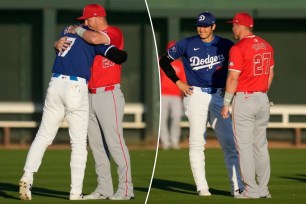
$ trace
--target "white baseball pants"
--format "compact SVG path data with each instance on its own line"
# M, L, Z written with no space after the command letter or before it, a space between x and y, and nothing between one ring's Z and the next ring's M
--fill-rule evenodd
M223 105L223 98L221 95L221 88L215 94L209 94L202 91L200 87L194 87L192 95L184 96L184 101L185 113L188 118L190 126L189 149L190 164L198 192L203 189L209 189L206 178L205 167L205 155L204 153L206 141L207 122L209 122L214 130L216 136L220 143L224 156L226 166L228 173L231 186L231 193L233 194L236 190L244 188L241 180L239 164L237 151L235 147L235 143L233 133L231 119L223 119L220 113Z
M78 77L78 81L71 80L69 76L60 75L58 78L52 77L48 88L44 106L42 120L38 131L28 153L26 163L24 169L24 176L28 176L38 171L47 147L52 144L62 120L66 117L69 127L70 142L72 148L70 164L71 172L71 189L70 193L77 194L81 194L82 192L83 180L87 157L87 133L89 112L88 95L88 90L86 80ZM31 182L34 178L28 178Z

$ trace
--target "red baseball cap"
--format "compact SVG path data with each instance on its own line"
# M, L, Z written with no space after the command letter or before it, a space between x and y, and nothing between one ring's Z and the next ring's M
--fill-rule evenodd
M236 23L240 25L247 26L245 27L253 28L254 26L253 18L247 13L243 12L239 12L241 13L237 13L234 17L233 20L229 21L226 22L229 23Z
M98 4L88 4L90 5L86 5L83 10L83 15L80 17L76 19L79 20L85 20L92 17L104 17L106 16L106 12L103 6L102 6Z

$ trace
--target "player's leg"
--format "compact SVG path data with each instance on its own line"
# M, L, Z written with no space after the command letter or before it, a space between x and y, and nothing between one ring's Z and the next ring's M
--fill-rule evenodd
M100 124L104 133L105 139L106 142L112 157L117 165L117 171L119 178L118 188L115 194L109 199L129 199L134 197L133 186L131 174L131 170L130 157L129 152L124 140L122 123L124 111L124 107L125 101L121 89L117 88L115 90L106 92L100 93L96 95L97 99L95 102L100 104L99 109L97 106L96 111L97 117Z
M181 97L177 96L172 96L171 99L171 120L170 131L170 135L171 147L175 149L179 149L179 145L181 133L181 129L180 125L183 109L182 105L182 101Z
M258 101L261 102L257 105L261 107L259 112L258 112L256 116L255 127L254 136L255 134L254 142L255 140L254 148L255 164L257 179L259 186L260 195L261 197L265 197L270 194L268 188L268 184L270 177L270 161L268 149L268 143L266 135L266 130L269 122L269 118L270 106L268 98L266 94L259 94L258 97Z
M206 131L208 112L208 108L211 98L211 96L203 92L195 87L194 90L194 94L184 97L184 103L185 113L188 118L190 127L189 146L189 158L192 172L196 185L198 191L208 191L209 188L207 183L205 169L205 162L204 147L206 143L204 136Z
M254 100L252 95L250 95L246 98L244 93L237 93L234 98L232 106L233 106L233 128L236 141L237 148L239 155L240 166L243 180L245 184L245 196L252 198L259 198L259 192L258 185L255 178L255 171L254 148L254 131L256 108L258 102Z
M163 149L169 149L170 145L170 135L168 125L169 114L170 110L171 100L168 96L164 95L162 95L161 100L161 113L160 130L160 136L161 144Z
M33 182L33 174L38 171L42 161L42 159L47 148L52 142L58 130L59 126L61 122L64 117L64 105L62 104L59 92L62 88L61 83L56 80L51 80L48 88L45 101L42 118L39 129L33 142L29 150L25 164L24 169L24 173L21 179L20 184L20 198L24 200L31 200L31 193L29 190L29 186L32 186Z
M232 127L232 123L231 118L223 119L220 113L223 105L223 98L220 94L221 89L218 92L212 95L212 99L211 103L209 107L209 122L214 131L217 138L224 154L224 158L229 177L229 180L231 184L231 194L234 195L238 193L244 189L243 183L241 179L239 163L238 157L238 153L236 147Z
M87 158L87 139L88 121L89 113L88 92L87 83L75 83L71 81L67 83L66 104L66 117L69 127L70 142L72 147L70 163L71 173L71 182L70 199L74 199L74 196L79 197L82 192L83 182L86 164Z
M84 197L87 198L94 199L95 197L99 199L103 198L102 196L106 197L110 197L114 194L113 185L111 174L110 157L108 148L105 142L104 135L96 116L95 108L100 108L100 105L98 106L95 105L98 100L94 98L98 95L95 94L89 94L90 110L89 118L88 137L90 147L92 151L95 162L95 168L97 176L98 185L93 193Z

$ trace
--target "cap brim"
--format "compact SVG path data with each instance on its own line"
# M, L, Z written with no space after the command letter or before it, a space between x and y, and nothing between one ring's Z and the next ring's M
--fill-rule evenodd
M75 19L80 20L85 20L91 17L89 16L82 16Z
M210 24L202 23L203 24L196 23L195 25L199 27L208 27L213 25L214 24Z

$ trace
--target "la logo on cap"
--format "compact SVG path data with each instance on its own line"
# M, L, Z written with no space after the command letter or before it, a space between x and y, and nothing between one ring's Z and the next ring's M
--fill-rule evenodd
M205 15L200 15L199 17L199 21L204 21L205 19Z

